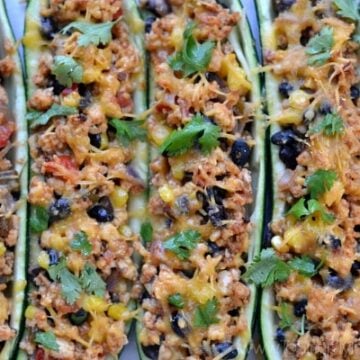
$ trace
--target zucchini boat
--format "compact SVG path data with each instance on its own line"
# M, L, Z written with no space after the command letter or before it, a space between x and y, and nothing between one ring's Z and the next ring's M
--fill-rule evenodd
M0 279L0 359L10 359L14 352L19 339L19 332L21 325L25 294L26 280L25 260L26 220L27 144L27 135L25 117L25 93L20 61L17 52L15 42L8 19L4 3L0 0Z
M358 335L360 321L359 300L359 262L360 200L358 168L359 140L359 34L355 31L360 19L358 1L349 0L317 1L304 0L282 1L257 1L260 21L266 81L267 103L271 126L272 176L273 192L273 215L270 227L272 235L270 248L264 250L249 269L249 278L264 287L261 303L261 329L265 352L268 359L358 359L360 355Z
M154 2L150 1L144 5L146 16L146 45L149 55L149 81L151 112L147 121L148 135L151 144L150 195L148 206L148 221L142 225L143 248L140 252L144 260L140 279L145 289L141 303L141 313L137 325L137 342L141 359L245 359L251 339L257 287L245 283L241 274L248 262L258 253L261 241L264 188L264 166L263 161L264 125L262 121L259 82L258 76L251 72L257 65L254 47L247 22L239 3L231 2L219 4L214 1Z
M31 285L28 292L28 305L25 312L26 330L21 346L20 358L103 359L117 358L121 350L128 341L127 337L141 288L138 282L138 268L134 255L134 247L139 238L139 230L144 211L147 180L147 148L142 118L146 103L144 68L143 23L133 1L84 1L75 3L68 0L61 1L31 0L27 8L24 42L28 85L28 116L30 130L31 174L28 199L31 206L29 226L31 247L29 274Z

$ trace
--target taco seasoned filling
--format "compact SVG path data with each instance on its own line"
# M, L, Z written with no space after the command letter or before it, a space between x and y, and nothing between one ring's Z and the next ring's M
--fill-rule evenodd
M249 335L245 311L251 292L241 276L251 245L249 235L252 228L246 208L253 202L252 176L249 166L250 155L255 142L250 132L257 105L250 100L252 85L229 40L229 36L240 19L240 14L229 10L214 1L169 1L165 7L156 7L151 1L145 6L158 17L149 16L147 20L146 47L150 55L150 81L152 104L148 125L149 139L152 145L153 158L150 166L151 176L151 193L148 206L149 221L143 225L144 248L139 250L145 259L140 278L145 290L141 303L142 317L138 324L138 339L143 356L153 359L193 359L236 358L239 354L235 343L237 337Z
M130 223L136 215L128 209L132 197L144 191L145 185L144 179L132 165L136 157L136 141L144 139L145 131L141 120L135 116L134 91L145 90L142 82L143 59L130 37L130 30L125 15L131 20L135 14L127 15L123 1L78 1L68 0L43 2L39 14L36 10L37 2L33 0L27 13L27 30L24 40L29 57L30 91L28 102L28 117L31 134L29 141L32 161L30 186L28 199L32 210L30 220L32 255L30 274L32 282L28 297L29 303L25 313L27 333L21 347L37 358L82 359L102 359L109 356L117 356L127 341L128 322L135 316L132 304L139 295L141 289L138 279L137 267L133 259L133 245L139 238ZM132 21L131 28L132 33L142 30L142 21ZM41 55L37 58L32 55L37 52Z
M13 157L11 155L14 145L12 137L16 127L12 117L12 109L9 108L9 100L7 91L4 85L8 78L12 76L16 70L15 63L11 56L14 50L12 46L8 41L4 45L7 56L0 58L0 275L1 279L0 284L0 344L14 337L16 332L9 326L11 307L12 307L11 288L14 274L15 250L18 239L19 227L19 219L16 213L19 188L18 174L14 167Z
M276 16L264 46L265 68L277 83L280 101L271 114L271 121L274 125L271 140L283 166L274 167L278 181L275 217L271 225L273 236L271 241L272 249L265 249L250 269L254 281L265 286L274 285L276 303L273 310L279 318L276 334L272 334L283 349L282 359L360 359L359 327L360 323L359 270L360 195L359 158L360 151L359 68L359 31L356 27L360 18L357 1L320 1L298 0L294 1L275 1ZM256 279L260 271L267 275ZM285 210L280 207L279 203L284 203Z

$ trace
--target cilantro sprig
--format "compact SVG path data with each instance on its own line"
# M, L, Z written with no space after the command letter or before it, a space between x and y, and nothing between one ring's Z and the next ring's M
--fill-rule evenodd
M45 125L54 117L67 116L77 114L78 111L75 107L63 106L55 103L46 112L35 111L31 111L27 113L26 118L26 120L30 122L30 128L35 128L36 126Z
M106 284L97 272L94 266L88 263L86 263L80 277L80 283L84 291L88 292L87 293L102 297L105 295L106 288Z
M213 299L209 300L203 305L199 305L195 310L194 318L193 323L195 327L201 328L205 328L211 325L211 324L215 324L219 322L217 315L219 308L219 304L218 300L214 297Z
M186 260L190 257L191 251L196 247L199 240L201 236L199 232L194 230L186 230L175 235L167 239L163 244L164 249L172 252L181 260Z
M319 169L305 179L305 184L312 199L317 199L324 193L330 190L334 183L337 178L337 175L335 171L329 170Z
M106 45L110 42L112 38L112 34L111 32L113 27L117 21L100 23L94 23L82 21L76 21L70 23L61 30L61 33L64 34L75 29L76 30L82 33L78 39L78 45L82 47L86 47L92 44L96 46L100 45Z
M38 331L35 335L35 342L38 344L42 345L44 348L58 352L59 352L60 348L55 335L53 332L49 331L44 332Z
M150 221L145 221L147 222L142 223L140 231L141 238L144 243L149 243L152 241L153 237L153 229L152 225Z
M327 26L322 28L320 32L312 38L310 40L307 45L305 53L309 55L308 64L312 66L319 66L325 64L327 60L331 58L331 52L334 42L333 32L333 28Z
M340 135L343 133L345 129L343 120L342 119L339 114L333 112L333 113L328 114L317 124L311 128L310 129L310 133L322 133L327 136L331 136Z
M80 252L81 252L81 254L85 256L89 256L91 254L92 248L92 244L89 242L87 234L83 231L80 231L74 235L74 237L70 244L71 248Z
M73 83L80 83L83 78L83 69L82 65L75 60L69 56L57 55L54 59L54 64L52 68L52 72L55 76L59 83L67 87L71 87Z
M139 120L130 120L130 121L115 119L111 119L108 123L115 128L116 132L116 136L119 142L125 146L128 146L132 141L136 140L145 141L147 133L145 128L143 126L145 121Z
M281 302L279 306L277 306L277 312L280 318L279 325L280 329L289 329L294 332L301 336L302 335L304 334L305 330L305 315L302 316L301 320L296 319L293 313L291 305L285 302Z
M31 230L35 233L39 233L46 230L48 228L49 218L49 213L47 208L42 206L34 206L32 211L31 214L29 222L30 222L30 226Z
M260 255L256 256L244 275L243 275L246 280L257 285L261 285L263 287L268 287L277 282L282 282L288 279L292 271L297 271L302 275L308 277L314 276L318 271L319 267L315 267L315 265L311 258L307 256L296 257L287 262L284 261L278 257L272 247L261 251Z
M176 293L171 295L168 297L168 303L176 307L177 308L182 309L185 305L185 301L183 297L180 293Z
M213 50L215 43L211 41L207 41L201 44L199 44L193 35L193 31L196 25L191 21L187 26L184 32L183 37L184 40L182 49L178 52L169 58L168 62L171 68L175 71L182 72L185 77L197 72L206 70L211 60Z
M178 129L174 131L168 136L160 147L160 152L169 156L177 156L185 153L194 147L198 141L202 152L206 154L210 153L215 148L219 145L219 139L221 131L220 127L208 121L200 114L196 114L182 129Z
M351 0L333 0L333 3L337 9L337 14L342 17L344 18L355 22L360 20L359 6L358 5L357 1Z

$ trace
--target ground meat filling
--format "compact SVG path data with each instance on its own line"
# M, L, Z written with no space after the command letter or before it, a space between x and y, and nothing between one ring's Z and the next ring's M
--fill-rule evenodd
M15 124L12 118L6 86L7 79L12 76L15 70L15 63L11 57L11 53L15 50L5 41L5 50L8 55L0 59L0 275L1 279L0 288L0 345L14 336L15 332L9 326L11 303L12 300L10 296L14 270L15 248L18 237L19 219L16 213L16 195L19 190L18 174L14 169L14 165L11 154L14 144L11 140L15 129Z
M251 87L228 39L229 33L240 18L240 14L231 12L215 2L172 1L160 9L151 1L145 6L159 18L150 17L146 43L153 71L155 101L148 122L149 138L155 151L163 153L153 157L151 164L151 182L152 190L148 207L149 218L153 231L152 236L139 251L145 257L140 280L146 289L141 304L143 314L138 336L144 352L151 359L212 359L221 353L228 358L235 358L238 354L233 342L235 337L243 335L248 329L244 310L249 300L250 290L241 279L241 270L246 262L250 239L249 234L252 227L247 216L246 207L252 203L251 173L248 165L251 149L254 143L248 130L256 108L249 98ZM186 150L172 155L170 148L162 150L170 135L185 129L197 120L219 130L219 143L207 152L202 151L200 140ZM193 22L192 35L198 44L214 41L208 65L188 76L172 67L170 58L183 48L190 21Z
M278 314L283 321L285 315L283 309L288 309L293 324L303 323L301 327L283 325L277 330L276 339L284 348L283 359L357 359L360 355L359 329L360 321L358 288L360 263L358 242L360 218L359 165L360 136L359 81L359 45L356 41L356 24L347 15L341 4L336 5L334 1L321 1L297 0L284 7L284 0L276 3L278 14L273 24L274 49L265 49L266 67L279 83L279 93L282 100L281 109L271 120L281 125L281 130L273 135L271 141L279 147L279 156L285 167L279 183L280 194L290 210L287 216L275 220L272 224L273 237L272 244L278 255L285 260L305 255L311 257L317 269L316 274L305 277L295 270L286 281L277 283L275 287ZM354 17L357 10L354 2ZM325 41L319 47L319 40Z
M32 282L26 316L27 337L20 346L32 355L63 359L102 359L111 355L116 356L127 342L126 328L129 320L135 316L133 300L139 297L141 287L138 281L137 267L133 259L133 246L139 239L130 226L129 198L144 191L145 185L131 163L135 156L135 142L121 134L121 129L130 127L134 116L133 93L138 84L136 80L142 69L142 61L137 50L130 40L128 26L124 23L122 1L54 1L41 10L41 24L35 24L41 33L41 55L37 71L33 78L35 89L28 101L31 132L29 141L32 161L29 199L32 209L30 224L34 242L38 241L40 248L37 264L32 264L30 271ZM30 48L35 46L33 29L31 27L23 40ZM44 122L39 121L39 116L49 116ZM137 122L139 134L144 131Z

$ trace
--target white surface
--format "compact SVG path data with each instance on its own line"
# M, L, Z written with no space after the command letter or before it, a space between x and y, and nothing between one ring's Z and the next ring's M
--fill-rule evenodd
M13 29L16 39L20 40L22 37L24 25L24 17L26 4L24 0L5 0L9 16ZM254 4L252 0L242 0L243 5L247 15L249 17L251 26L254 34L255 39L258 39L258 32L256 15L254 7ZM120 359L125 360L138 360L139 358L137 354L136 345L134 339L134 331L132 331L130 338L130 342L122 353ZM253 357L250 353L249 360Z

